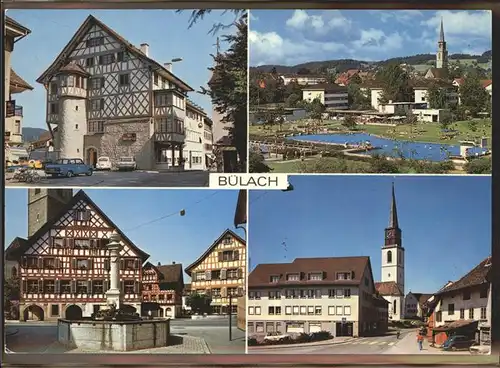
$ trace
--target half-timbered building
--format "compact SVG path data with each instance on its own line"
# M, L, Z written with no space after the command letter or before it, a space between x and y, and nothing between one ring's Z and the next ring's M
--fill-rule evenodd
M237 314L238 296L243 296L246 289L246 257L247 253L245 240L232 231L227 228L222 234L196 261L186 268L186 272L191 278L191 292L210 295L211 299L212 312L216 314L224 314L228 313L228 308L231 304L231 313Z
M159 262L156 267L148 261L143 267L142 282L142 314L146 316L175 318L181 316L182 312L182 298L184 286L182 264L174 263L167 265L161 265Z
M50 129L54 124L59 127L55 139L55 146L61 157L78 157L93 165L99 156L108 156L114 163L121 157L134 156L139 169L157 169L180 170L184 168L183 146L186 138L185 125L187 93L194 90L171 71L171 63L160 63L149 57L149 46L145 43L136 47L90 14L62 51L37 80L47 88L47 123Z
M50 218L30 236L26 238L16 238L6 250L6 258L19 263L18 276L20 284L19 312L21 320L53 320L59 318L77 319L81 317L88 317L106 305L106 292L109 288L110 255L106 247L109 237L114 231L120 235L123 246L120 255L120 282L124 303L140 311L142 265L149 256L132 242L91 199L85 192L80 191L65 204L61 206L59 212Z

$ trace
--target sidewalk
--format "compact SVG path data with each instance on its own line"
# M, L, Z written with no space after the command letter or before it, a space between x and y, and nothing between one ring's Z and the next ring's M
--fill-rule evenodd
M328 345L333 345L345 343L355 339L352 337L337 337L332 339L314 342L305 343L287 344L263 345L253 346L248 346L248 350L272 349L290 348L303 347L317 346Z
M423 345L423 349L424 350L420 351L418 345L415 332L409 332L403 335L401 339L395 344L381 354L394 354L401 355L399 354L412 355L448 355L446 356L454 355L470 355L470 351L444 351L438 348L432 347L429 346L429 342L425 339Z

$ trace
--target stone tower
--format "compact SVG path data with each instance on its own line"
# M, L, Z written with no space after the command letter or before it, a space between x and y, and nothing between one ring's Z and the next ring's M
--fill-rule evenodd
M396 203L395 192L393 182L392 189L392 193L390 213L389 224L385 231L385 240L384 245L382 248L382 259L381 282L395 282L399 287L404 296L404 286L405 282L404 277L404 249L402 246L402 232L399 227Z
M440 33L438 43L438 50L436 56L436 68L440 69L445 68L447 68L448 62L448 53L445 39L444 34L443 19L441 19L440 29Z
M73 189L41 189L28 189L28 237L30 237L48 221L58 214L62 210L63 206L71 200L73 196Z
M87 131L87 113L86 109L87 99L87 84L89 75L84 69L74 62L70 62L59 70L58 77L60 84L58 120L58 126L56 138L56 148L59 152L60 158L80 158L84 161L84 137ZM97 103L101 103L101 100L96 100Z

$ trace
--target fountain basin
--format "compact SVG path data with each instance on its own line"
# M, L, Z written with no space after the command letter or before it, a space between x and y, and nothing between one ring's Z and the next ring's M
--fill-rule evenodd
M170 320L166 319L131 321L107 321L85 320L74 320L58 319L58 342L69 348L78 348L93 351L130 351L168 346L170 331Z

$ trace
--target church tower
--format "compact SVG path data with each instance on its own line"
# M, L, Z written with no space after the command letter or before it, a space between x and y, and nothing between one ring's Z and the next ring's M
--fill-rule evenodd
M436 68L440 69L447 68L448 62L448 53L445 39L444 34L443 20L441 19L440 29L440 33L438 43L438 50L436 56Z
M62 210L63 206L71 200L73 196L73 189L43 189L28 189L28 237L30 237L44 225L48 221L58 214Z
M392 194L390 211L389 224L385 231L385 242L382 248L382 257L381 282L395 282L399 287L404 296L404 249L402 246L402 232L399 227L396 202L394 183L392 185Z

